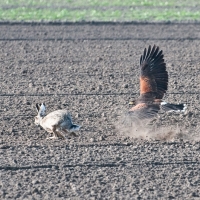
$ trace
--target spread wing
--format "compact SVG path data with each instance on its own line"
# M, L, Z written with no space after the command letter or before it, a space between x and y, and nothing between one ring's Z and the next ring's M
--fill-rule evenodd
M159 47L157 47L154 45L152 49L150 45L147 50L146 47L144 51L144 52L140 59L141 76L140 77L140 97L138 98L136 106L132 107L129 111L129 115L133 117L134 118L135 117L139 119L146 119L154 117L158 112L160 109L160 105L159 100L162 99L167 90L168 84L168 74L166 70L166 65L163 58L164 57L162 51L159 51ZM155 102L158 101L158 103Z
M146 94L150 95L150 92L154 97L156 99L162 99L168 87L168 74L166 70L166 65L163 58L163 54L162 50L160 51L159 52L159 48L154 45L152 49L149 45L148 50L145 48L144 52L140 59L141 76L140 77L140 94L144 99Z

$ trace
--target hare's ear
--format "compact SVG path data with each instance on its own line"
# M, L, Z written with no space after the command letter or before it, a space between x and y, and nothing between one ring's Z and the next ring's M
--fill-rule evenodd
M44 116L45 114L46 109L45 104L46 103L42 103L40 106L40 107L39 111L41 116Z
M36 105L37 112L39 112L40 108L40 106L37 102Z

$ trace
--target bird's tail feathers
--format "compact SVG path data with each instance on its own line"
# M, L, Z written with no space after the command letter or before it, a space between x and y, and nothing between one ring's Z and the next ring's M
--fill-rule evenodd
M185 112L187 108L187 105L185 104L171 104L166 102L162 102L161 105L162 110L166 111L167 112Z

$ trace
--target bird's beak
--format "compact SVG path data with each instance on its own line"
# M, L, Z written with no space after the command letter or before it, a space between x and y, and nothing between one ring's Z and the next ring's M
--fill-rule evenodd
M130 100L129 105L134 105L134 103L135 102L131 101Z

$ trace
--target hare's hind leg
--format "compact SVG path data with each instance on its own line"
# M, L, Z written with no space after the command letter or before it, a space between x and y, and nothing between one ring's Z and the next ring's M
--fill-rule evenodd
M55 124L53 127L53 133L54 131L58 138L59 137L63 139L65 139L65 138L61 133L61 132L56 130L57 128L57 126Z
M79 137L78 136L76 133L72 132L69 134L75 137Z
M52 130L53 134L53 136L48 138L49 139L57 139L59 137L63 139L65 139L65 138L60 132L56 130L58 128L56 127L58 126L54 125Z
M63 129L64 132L70 136L78 137L77 136L77 134L73 132L69 132L65 129Z
M65 138L60 132L56 131L57 136L63 139L65 139Z

